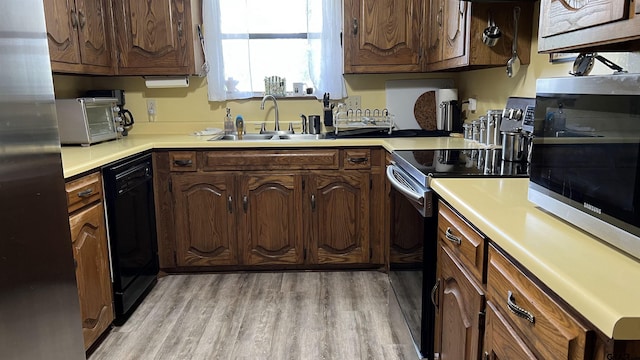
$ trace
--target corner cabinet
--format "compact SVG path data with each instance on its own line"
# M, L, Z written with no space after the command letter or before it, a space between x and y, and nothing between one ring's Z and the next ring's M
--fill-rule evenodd
M52 70L56 72L81 73L107 75L114 74L114 64L112 58L112 30L111 9L108 2L104 0L45 0L44 3L47 34Z
M423 72L422 22L424 11L423 0L344 0L344 27L343 40L345 73Z
M429 7L427 13L428 29L425 33L426 43L426 71L435 71L459 68L463 69L501 66L505 66L512 55L512 47L514 35L514 19L513 10L515 6L519 6L521 10L518 27L518 55L523 66L530 63L530 52L533 11L533 4L529 2L510 2L506 5L495 3L475 3L459 0L429 0ZM503 34L496 45L492 47L485 45L482 40L483 31L487 27L489 14L500 28Z
M161 218L158 222L159 253L161 268L170 271L185 271L233 268L251 269L260 268L315 268L329 265L370 267L383 264L382 241L382 212L375 209L378 197L382 199L384 183L382 167L383 149L304 149L193 151L155 152L156 209ZM378 195L371 196L372 187Z
M102 185L100 173L96 172L76 180L71 181L66 184L66 189L74 262L76 266L76 277L80 306L85 350L89 348L111 324L114 318L112 292L107 240L102 195Z
M637 15L640 11L640 7L634 1L624 0L541 0L538 42L538 52L568 52L604 50L611 51L631 51L640 49L640 19Z
M181 75L198 74L203 61L202 51L196 32L196 25L201 23L201 5L199 0L162 0L154 1L112 0L115 35L117 47L117 71L119 75Z

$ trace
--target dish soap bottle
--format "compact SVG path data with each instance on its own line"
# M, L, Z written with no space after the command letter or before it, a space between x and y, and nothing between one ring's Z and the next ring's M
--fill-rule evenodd
M242 140L244 132L244 121L242 116L240 115L239 114L236 118L236 124L235 124L237 131L237 136L238 140Z
M231 116L231 112L230 108L226 108L226 113L224 121L224 134L229 135L233 134L235 129L233 120Z

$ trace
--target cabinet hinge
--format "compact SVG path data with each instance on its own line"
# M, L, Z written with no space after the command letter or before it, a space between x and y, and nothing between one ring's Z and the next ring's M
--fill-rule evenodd
M168 188L169 192L172 192L172 181L173 180L169 179L168 184Z

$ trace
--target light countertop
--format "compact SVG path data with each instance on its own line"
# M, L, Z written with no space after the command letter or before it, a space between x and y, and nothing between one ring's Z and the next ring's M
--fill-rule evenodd
M330 139L297 141L291 140L237 141L207 141L212 136L172 135L142 135L132 134L121 139L93 145L88 147L76 146L63 146L61 151L63 165L64 177L69 178L87 171L95 169L128 156L152 149L175 149L192 148L196 149L253 148L276 148L327 147L381 146L390 151L399 150L473 148L484 147L474 142L460 138L448 137L365 139Z
M527 200L528 179L450 179L432 179L431 186L439 195L493 241L513 257L606 335L614 339L625 340L640 340L640 287L637 282L640 277L640 262L622 253L571 225L545 212Z

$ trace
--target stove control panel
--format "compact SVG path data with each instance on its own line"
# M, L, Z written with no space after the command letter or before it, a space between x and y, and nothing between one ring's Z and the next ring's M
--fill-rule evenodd
M535 104L535 98L509 97L505 108L502 115L502 119L500 127L500 132L517 132L522 131L533 132L533 119Z

